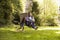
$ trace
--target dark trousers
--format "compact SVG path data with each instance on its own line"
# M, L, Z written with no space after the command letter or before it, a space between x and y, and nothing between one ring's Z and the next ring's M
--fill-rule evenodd
M34 22L25 21L25 23L28 27L32 27L32 28L36 29L36 25L35 27ZM20 28L24 29L24 22L20 23L21 28L20 26Z
M34 28L35 28L34 22L25 21L25 23L26 25L31 27Z
M25 21L25 24L28 26L32 26L33 29L35 27L34 22ZM24 27L24 22L23 22L19 24L21 25L19 26Z

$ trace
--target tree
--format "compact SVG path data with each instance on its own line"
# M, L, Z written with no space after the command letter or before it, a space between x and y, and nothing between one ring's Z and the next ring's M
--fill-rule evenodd
M58 16L57 9L57 3L56 5L53 1L55 0L44 0L45 8L45 21L46 25L53 26L57 25L58 24L58 20L57 22L58 18L57 20Z
M43 0L42 4L41 2L40 4L38 0L34 1L36 0L33 0L33 4L32 11L34 14L32 15L34 15L36 20L36 24L44 26L42 25L45 25L54 26L58 24L58 20L57 22L58 18L57 7L57 4L53 2L55 0Z
M11 24L13 19L14 19L13 16L14 18L13 14L14 15L17 13L18 16L21 16L18 14L20 14L22 10L22 5L21 7L22 3L21 5L21 0L0 0L0 23L3 24Z
M1 0L0 3L0 17L1 15L0 20L1 18L0 22L3 24L7 24L11 22L11 18L12 12L11 1L12 0Z

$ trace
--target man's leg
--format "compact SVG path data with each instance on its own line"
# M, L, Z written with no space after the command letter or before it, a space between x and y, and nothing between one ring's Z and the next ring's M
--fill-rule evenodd
M25 21L25 23L28 27L30 23L29 22L29 21Z
M33 27L36 31L38 27L37 28L34 24L34 22L31 23L32 29Z
M23 32L24 28L24 23L21 23L20 26L20 30L21 28Z
M22 29L23 32L24 28L24 23L22 23L24 22L20 23L20 28L19 28L16 30Z

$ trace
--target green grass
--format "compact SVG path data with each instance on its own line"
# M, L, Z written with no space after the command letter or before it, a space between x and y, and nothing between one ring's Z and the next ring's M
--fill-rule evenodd
M60 40L60 34L55 33L58 32L60 32L60 31L54 30L26 30L23 32L19 31L21 32L18 32L7 30L0 29L0 40ZM5 29L6 29L6 28L5 27ZM7 29L8 29L8 28L7 27Z

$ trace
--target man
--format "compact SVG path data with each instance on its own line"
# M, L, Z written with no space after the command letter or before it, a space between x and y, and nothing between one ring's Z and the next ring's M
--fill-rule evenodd
M31 13L28 13L27 17L25 17L25 24L28 26L30 26L36 30L38 27L36 27L34 23L35 23L35 20Z
M36 30L38 27L35 26L35 20L31 13L30 12L27 14L28 15L24 17L20 24L21 27L20 27L22 30L23 32L24 28L24 23L28 26L30 26Z

